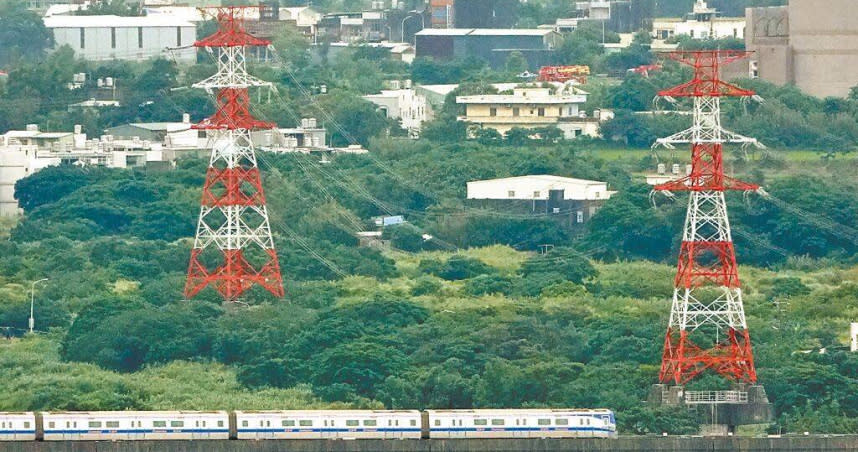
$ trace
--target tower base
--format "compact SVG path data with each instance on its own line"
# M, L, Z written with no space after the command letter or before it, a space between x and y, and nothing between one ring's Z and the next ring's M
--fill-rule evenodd
M721 436L736 432L736 427L741 425L762 424L769 423L774 420L774 411L763 386L738 384L728 391L686 391L683 386L669 386L665 384L653 384L650 390L647 402L652 406L681 406L701 414L705 421L701 426L701 434L708 436Z

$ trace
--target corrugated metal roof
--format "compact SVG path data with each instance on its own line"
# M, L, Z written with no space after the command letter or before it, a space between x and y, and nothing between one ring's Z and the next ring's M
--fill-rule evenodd
M475 36L544 36L555 32L551 29L475 29L468 35Z
M134 17L122 17L113 15L91 16L55 16L43 18L46 28L74 28L145 27L194 27L194 24L186 20L168 15L162 15Z
M471 181L467 184L500 184L509 182L524 181L529 181L547 183L557 183L581 185L602 185L606 184L605 182L590 180L572 178L550 175L528 175L526 176L522 176L503 178L485 180Z
M469 34L475 30L470 28L464 29L438 29L428 28L423 30L422 30L417 33L418 36L463 36Z

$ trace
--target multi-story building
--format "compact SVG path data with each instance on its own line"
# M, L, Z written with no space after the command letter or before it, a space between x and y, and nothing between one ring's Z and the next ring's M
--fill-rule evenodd
M654 11L655 0L590 0L588 1L579 1L575 2L577 17L564 19L565 23L557 22L557 27L564 27L568 32L570 27L574 29L578 23L585 21L594 21L602 23L607 30L619 33L630 33L649 28Z
M91 166L102 166L120 168L149 165L168 165L173 158L161 144L137 139L125 140L118 140L108 134L96 139L87 139L80 126L75 126L74 132L41 132L37 125L28 125L26 130L10 131L0 136L0 216L13 216L21 213L14 195L14 186L17 181L49 166L62 165Z
M411 87L410 79L401 84L397 80L395 86L390 87L394 89L382 90L379 94L365 95L363 98L377 105L387 118L399 120L401 127L409 132L409 135L415 138L419 136L422 123L427 120L429 111L426 97L417 93Z
M143 60L159 57L168 57L180 62L191 63L196 62L196 48L191 46L196 38L196 27L194 23L164 15L134 17L104 16L77 16L55 15L44 18L45 26L52 30L57 47L68 45L74 50L76 55L87 60Z
M794 84L804 92L819 97L834 96L845 97L858 82L858 73L854 69L858 64L858 8L854 0L828 0L821 2L814 0L790 0L788 6L761 8L747 8L746 13L748 28L745 41L747 49L755 52L750 63L752 75L777 84Z
M362 12L334 13L323 15L318 24L318 41L327 40L334 42L354 43L359 42L378 42L387 39L390 31L385 11L364 11Z
M565 89L552 92L552 88L533 87L523 88L515 88L511 94L498 94L467 96L457 96L456 103L464 106L465 112L458 120L469 123L472 136L478 129L487 128L493 129L503 135L513 128L533 129L554 126L560 129L567 140L583 135L598 137L600 122L611 117L608 111L599 111L588 117L581 109L587 100L587 93L568 85Z
M731 38L744 39L745 33L745 17L719 17L717 10L709 7L705 0L697 0L694 5L692 13L682 18L657 18L653 20L652 30L652 36L657 39L667 39L680 36L686 36L697 39L710 39Z
M553 57L554 51L561 41L561 35L550 29L457 29L425 29L416 34L416 57L426 56L441 60L474 57L486 60L493 68L502 68L513 51L521 54L527 61L530 70L535 71L541 66L549 64Z
M584 223L590 219L603 204L617 192L609 190L606 182L570 178L551 175L530 175L487 180L473 181L467 183L467 203L478 207L522 214L542 215L563 222L568 228Z

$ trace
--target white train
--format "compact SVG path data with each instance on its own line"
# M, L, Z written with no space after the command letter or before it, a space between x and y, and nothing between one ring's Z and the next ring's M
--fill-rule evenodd
M320 410L205 412L180 411L56 412L0 413L0 441L129 440L206 440L317 439L418 439L493 438L611 438L616 436L616 424L613 412L608 410L536 409L495 409L485 410Z

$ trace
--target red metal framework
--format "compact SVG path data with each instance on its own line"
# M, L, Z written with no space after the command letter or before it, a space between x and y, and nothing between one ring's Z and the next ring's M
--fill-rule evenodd
M720 100L724 97L754 96L753 92L722 81L719 76L720 66L747 56L747 52L735 51L672 52L668 57L694 68L692 81L658 93L665 98L689 97L694 99L694 123L692 128L656 142L666 146L678 143L690 143L692 148L692 170L687 177L656 186L656 190L690 192L677 273L669 327L665 339L660 380L665 383L685 384L709 368L732 381L750 383L757 382L749 333L745 319L741 288L724 195L727 190L757 190L758 186L725 176L723 164L723 143L758 144L755 140L724 130L720 122ZM705 340L712 343L705 347L692 342L691 335L698 341Z
M249 87L262 87L271 85L248 75L245 66L245 48L249 46L268 46L269 42L252 36L244 30L243 22L247 8L237 7L213 8L220 27L216 33L195 43L196 47L204 47L217 54L218 72L193 86L205 89L215 97L218 110L193 128L208 131L212 152L204 186L196 237L191 254L185 292L185 298L194 297L207 286L212 286L223 296L227 303L236 302L251 286L258 285L280 298L284 293L278 258L275 251L261 178L251 137L251 130L273 128L274 124L258 120L250 113Z

